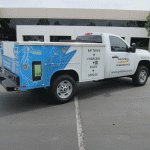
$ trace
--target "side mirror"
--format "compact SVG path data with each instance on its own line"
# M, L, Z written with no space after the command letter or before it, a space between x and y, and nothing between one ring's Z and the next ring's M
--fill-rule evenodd
M132 43L132 46L130 46L128 51L134 53L136 52L136 44L134 43Z

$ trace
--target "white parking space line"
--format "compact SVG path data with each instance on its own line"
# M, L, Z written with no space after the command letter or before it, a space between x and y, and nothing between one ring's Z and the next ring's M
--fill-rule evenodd
M86 144L85 144L83 131L81 117L79 106L78 99L79 98L75 97L75 108L76 116L77 130L78 142L79 150L85 150L85 148Z

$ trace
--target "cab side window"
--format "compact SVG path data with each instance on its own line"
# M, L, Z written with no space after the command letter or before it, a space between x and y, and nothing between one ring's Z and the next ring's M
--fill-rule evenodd
M128 47L124 41L123 41L119 38L114 36L110 36L110 41L111 51L114 52L127 52L128 51Z

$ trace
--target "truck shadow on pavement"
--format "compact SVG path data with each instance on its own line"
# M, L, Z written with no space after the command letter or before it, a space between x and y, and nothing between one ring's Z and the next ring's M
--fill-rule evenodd
M55 101L56 100L52 98L50 93L48 90L44 89L39 89L35 90L31 90L18 92L9 92L3 91L5 92L0 91L0 118L4 116L12 115L18 113L29 111L46 107L57 107ZM120 78L118 79L112 79L96 82L89 82L81 83L77 85L78 88L77 93L78 99L81 100L104 94L104 96L109 97L113 91L120 91L125 90L130 88L134 88L134 87L130 78ZM73 99L70 101L72 102L75 100Z
M47 107L54 106L54 103L52 102L47 103L45 102L51 99L51 98L48 92L44 89L40 89L40 92L35 90L22 91L18 92L14 91L15 92L0 91L0 117L11 115L18 113L26 112L27 111L31 111L33 110L42 108Z
M121 91L131 88L136 88L133 84L131 78L115 78L113 79L109 79L101 81L92 82L82 83L78 85L78 91L77 93L79 100L83 100L84 99L89 98L100 95L104 95L104 97L111 97L111 93L117 91Z

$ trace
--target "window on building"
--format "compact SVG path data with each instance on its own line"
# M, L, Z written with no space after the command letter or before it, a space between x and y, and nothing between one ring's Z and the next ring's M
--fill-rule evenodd
M44 42L44 36L40 35L23 35L23 41L37 41Z
M62 40L71 40L71 36L50 36L50 42L60 42Z
M139 49L143 49L148 50L149 40L149 38L142 38L132 37L131 40L131 42L130 42L132 46L132 43L136 43L136 47Z
M110 40L111 50L113 52L126 52L128 49L128 47L124 41L119 38L114 36L110 36Z
M61 19L57 18L55 19L47 18L49 19L35 18L0 18L0 22L3 28L4 27L5 29L9 28L9 31L11 28L16 29L16 25L59 25L76 26L108 26L125 27L145 27L145 25L146 21L142 21L124 20L114 20L96 19Z
M142 21L124 20L115 20L97 19L58 19L60 18L53 19L49 18L45 19L41 18L0 18L0 26L1 24L0 33L0 40L5 41L16 41L16 26L19 25L52 25L69 26L99 26L124 27L140 27L144 28L145 26L146 21ZM27 38L28 40L28 37Z

